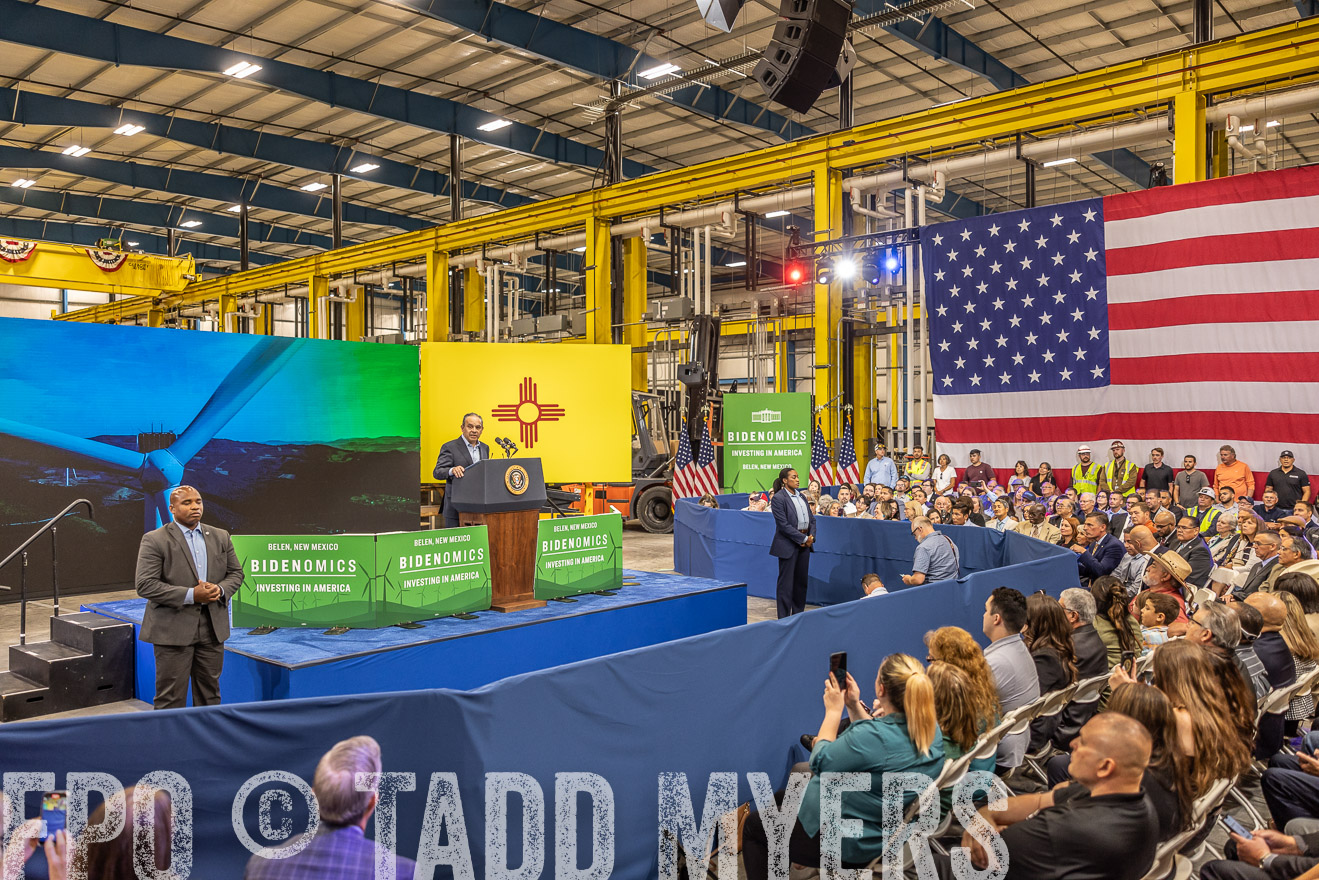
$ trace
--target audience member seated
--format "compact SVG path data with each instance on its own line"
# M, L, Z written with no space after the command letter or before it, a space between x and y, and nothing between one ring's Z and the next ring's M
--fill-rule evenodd
M1319 584L1311 575L1296 571L1282 573L1275 582L1275 591L1291 593L1297 598L1305 615L1307 625L1319 640Z
M995 588L986 602L981 630L991 643L984 651L985 659L992 671L1001 706L1007 712L1028 704L1040 696L1040 687L1034 661L1022 637L1022 631L1027 623L1027 601L1019 591L1006 587ZM1009 771L1022 763L1031 732L1024 731L1004 738L1000 744L997 754L999 771Z
M1273 595L1285 605L1287 615L1280 632L1294 660L1296 678L1300 679L1314 671L1319 660L1319 642L1311 631L1300 603L1296 596L1289 592L1277 591ZM1296 696L1291 702L1286 715L1285 737L1293 737L1297 735L1300 721L1314 715L1315 703L1313 698L1308 692Z
M1069 549L1078 544L1083 544L1085 538L1078 520L1069 516L1064 516L1059 521L1059 536L1055 543Z
M1194 798L1191 788L1190 762L1179 745L1176 715L1167 696L1157 688L1133 682L1127 682L1114 687L1104 711L1131 717L1141 724L1151 736L1152 746L1150 763L1142 780L1142 788L1153 804L1159 823L1159 841L1164 841L1183 830L1191 818Z
M1058 527L1048 522L1046 517L1047 511L1043 503L1037 502L1028 506L1026 512L1026 521L1019 523L1016 527L1016 532L1056 545L1060 536L1060 531Z
M748 505L741 509L745 511L764 512L769 511L769 498L763 493L755 493L748 496Z
M1189 517L1182 517L1178 521L1173 542L1169 545L1169 549L1185 559L1191 569L1185 580L1194 587L1207 587L1209 580L1209 576L1213 563L1207 544L1202 537L1194 520Z
M992 518L986 523L986 527L998 531L1011 531L1019 524L1011 515L1011 500L1005 496L994 499L992 507Z
M1145 591L1138 595L1135 603L1139 611L1142 639L1146 653L1168 640L1168 627L1181 614L1181 607L1174 598L1166 594Z
M1057 601L1040 591L1027 598L1027 625L1024 637L1035 665L1041 695L1062 689L1077 681L1077 667L1070 623L1062 607ZM1029 748L1033 753L1050 740L1059 723L1060 714L1038 719L1032 723Z
M365 790L359 790L357 781L360 774L380 774L382 766L379 744L370 736L357 736L338 743L320 759L316 769L312 789L316 796L321 824L309 843L298 836L284 846L304 845L300 852L283 859L265 859L255 855L250 859L244 876L249 880L320 880L373 880L378 860L393 859L397 880L411 880L416 864L406 857L385 854L375 842L365 837L365 829L377 805L377 785L369 784Z
M1111 711L1090 719L1072 744L1069 768L1073 783L1042 793L1009 797L1004 810L981 809L979 814L998 831L1007 850L1006 876L1016 880L1081 880L1087 878L1114 880L1140 880L1153 862L1161 826L1154 804L1142 790L1142 781L1150 762L1153 741L1148 731L1136 720ZM989 866L988 855L968 832L961 843L968 848L973 866L982 870ZM953 876L946 858L936 860L942 877Z
M861 582L863 591L865 596L874 596L887 595L888 592L878 574L874 573L869 573L864 575Z
M1120 581L1113 576L1099 577L1091 583L1090 591L1096 602L1095 630L1106 647L1107 668L1111 669L1120 663L1124 654L1137 656L1141 653L1140 622L1129 612L1127 594Z
M1217 522L1215 535L1207 541L1207 546L1214 566L1224 566L1235 561L1243 538L1238 530L1239 517L1234 511L1222 515Z
M943 739L944 754L947 760L957 760L973 747L980 736L999 720L999 706L997 697L991 693L987 698L975 684L969 674L960 667L946 661L931 661L927 670L933 689L937 719ZM972 761L968 769L972 771L994 772L996 765L995 755L991 755ZM941 809L946 812L951 806L952 788L941 790Z
M1189 564L1179 555L1171 550L1162 553L1154 552L1148 556L1149 563L1146 567L1143 577L1143 584L1147 590L1172 596L1178 603L1182 610L1177 619L1181 624L1186 622L1185 608L1186 578L1190 570Z
M1173 513L1167 510L1162 510L1153 518L1154 528L1154 535L1159 544L1166 549L1170 546L1175 538L1176 523L1178 519Z
M1236 846L1235 860L1217 860L1206 863L1200 870L1200 880L1291 880L1303 874L1310 880L1314 871L1319 868L1319 819L1299 818L1287 823L1284 833L1273 829L1255 829L1250 840L1233 833L1231 837Z
M911 533L918 543L913 559L912 574L902 575L903 582L908 585L919 585L931 582L957 578L959 574L959 552L950 538L935 530L928 517L918 516L911 521Z
M713 509L718 509L719 506L717 500L713 494L707 492L701 496L698 502L700 506Z
M1062 592L1059 601L1070 626L1077 667L1078 680L1082 681L1104 675L1108 672L1107 648L1096 630L1094 623L1097 613L1095 598L1088 589L1070 588ZM1065 750L1081 728L1094 714L1099 703L1081 704L1068 704L1060 715L1052 740L1056 747Z
M954 504L952 512L952 525L964 525L985 526L985 518L976 508L975 504L971 499L959 498Z
M1278 535L1261 529L1256 534L1252 542L1252 548L1257 559L1246 571L1246 578L1242 586L1233 590L1233 594L1240 602L1259 590L1271 588L1276 579L1278 573L1280 541Z
M1078 571L1083 584L1087 584L1094 579L1111 574L1116 568L1124 553L1123 542L1108 533L1108 521L1105 514L1097 512L1088 514L1082 527L1090 543L1085 546L1076 543L1070 548L1077 553Z
M1259 636L1263 626L1262 616L1254 607L1243 603L1234 602L1226 605L1235 615L1239 626L1240 640L1233 652L1239 668L1247 680L1258 704L1273 690L1272 686L1269 682L1267 671L1254 650L1254 642ZM1213 603L1207 607L1216 608L1218 603Z
M1278 597L1270 593L1256 592L1245 601L1260 613L1263 623L1261 633L1254 643L1254 650L1266 669L1270 684L1274 689L1283 688L1293 683L1296 678L1295 664L1288 646L1280 631L1286 619L1286 607ZM1259 760L1266 761L1281 749L1283 742L1284 714L1268 714L1260 721L1255 754Z
M883 777L886 772L919 773L935 779L944 764L943 738L937 722L932 685L921 664L908 654L892 654L882 662L874 684L879 713L873 715L862 703L856 682L849 674L846 691L840 690L832 674L826 678L824 692L825 715L816 738L810 761L811 776L789 840L788 858L791 863L815 867L820 866L820 773L871 773L870 791L850 793L842 801L841 820L861 823L862 835L842 838L843 867L862 867L882 854L885 839L882 802ZM742 854L747 880L767 879L770 871L768 845L760 812L752 811L744 825ZM838 733L844 707L853 721L842 734Z

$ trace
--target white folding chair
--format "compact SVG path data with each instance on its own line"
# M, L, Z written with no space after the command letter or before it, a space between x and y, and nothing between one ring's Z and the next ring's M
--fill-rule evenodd
M1159 845L1153 863L1142 880L1163 880L1169 878L1184 880L1190 876L1193 860L1178 853L1201 832L1213 814L1221 805L1228 792L1235 784L1235 780L1224 778L1215 781L1207 792L1195 800L1192 809L1192 816L1185 829Z
M1043 698L1043 706L1031 721L1058 716L1073 699L1080 683L1074 683L1065 687L1047 694ZM1027 752L1024 761L1028 767L1043 783L1047 784L1047 773L1041 763L1054 749L1051 741L1047 739L1042 746L1033 752Z

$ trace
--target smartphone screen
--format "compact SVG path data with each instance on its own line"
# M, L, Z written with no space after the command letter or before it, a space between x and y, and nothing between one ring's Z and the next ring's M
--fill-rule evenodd
M846 652L837 652L830 655L830 672L835 678L835 680L840 690L846 691L847 687L847 656Z
M1136 656L1134 652L1124 651L1121 656L1121 663L1128 675L1134 675L1135 660Z
M56 832L66 829L66 791L45 792L42 799L41 826L40 842L44 842L54 836Z
M1231 816L1224 813L1220 815L1220 820L1227 829L1247 839L1253 839L1252 833L1248 830L1236 819Z

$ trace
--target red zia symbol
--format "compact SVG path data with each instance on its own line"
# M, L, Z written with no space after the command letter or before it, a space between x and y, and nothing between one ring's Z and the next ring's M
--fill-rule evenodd
M520 437L523 447L528 450L533 448L538 436L538 424L542 421L550 422L557 421L566 414L566 410L561 406L554 404L542 404L537 399L537 387L530 377L526 377L520 385L519 402L499 405L492 410L492 416L499 421L516 421L520 423Z

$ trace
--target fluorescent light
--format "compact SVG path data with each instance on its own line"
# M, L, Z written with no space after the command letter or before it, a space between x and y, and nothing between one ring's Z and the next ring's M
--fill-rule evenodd
M135 241L130 241L125 243L129 247L135 247L139 246L139 242Z
M245 61L241 61L225 70L224 73L235 78L242 79L247 77L261 70L261 66Z
M746 261L735 261L724 264L726 268L737 268L746 266Z
M324 189L328 187L328 184L321 182L311 182L301 187L302 190L308 192L316 192Z
M114 130L114 134L125 136L133 136L145 130L144 126L127 123Z
M375 163L365 162L350 168L350 173L363 174L377 169L379 165Z
M587 248L585 246L581 246L583 247L573 248L574 252L580 253L584 253L585 252Z
M493 132L509 126L513 123L509 120L503 119L496 119L478 126L478 131Z
M180 227L189 229L198 227L202 225L202 221L198 220L189 220L179 223Z
M1252 132L1256 129L1254 124L1247 124L1240 126L1239 131L1243 133L1248 132Z
M789 215L789 211L785 210L777 210L765 214L765 219L772 219Z
M1277 127L1280 125L1280 121L1276 120L1272 120L1266 123L1267 128Z
M74 144L67 147L62 151L64 155L69 155L75 157L80 157L84 156L90 152L90 148L80 146L76 144Z
M677 65L670 63L665 63L637 73L639 77L649 80L656 79L663 76L679 72L682 69Z
M1042 163L1044 167L1048 168L1071 164L1077 162L1077 159L1073 157L1068 157L1049 161Z
M19 178L10 185L17 188L28 188L34 185L35 181L31 179Z
M242 204L236 204L227 209L228 212L233 213L241 213L242 209Z

